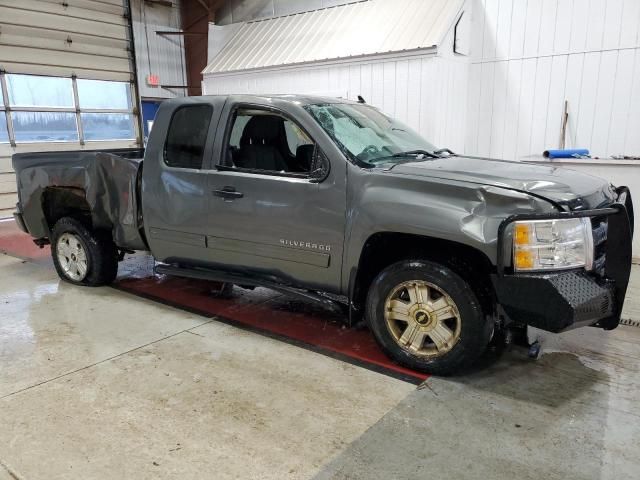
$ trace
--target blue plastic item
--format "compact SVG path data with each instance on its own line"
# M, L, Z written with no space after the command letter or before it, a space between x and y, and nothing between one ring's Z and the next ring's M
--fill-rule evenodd
M550 159L557 158L581 158L589 156L589 149L566 149L564 150L547 150L543 152L543 156Z

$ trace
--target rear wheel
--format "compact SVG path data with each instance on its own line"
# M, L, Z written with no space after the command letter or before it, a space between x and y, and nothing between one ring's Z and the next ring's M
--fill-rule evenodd
M95 231L90 230L79 220L69 217L65 217L57 221L52 231L51 250L55 268L61 278L71 283L88 286L97 286L111 284L116 277L118 265L118 249L107 232Z
M374 279L368 294L366 310L367 320L378 343L388 355L403 365L417 370L440 375L452 374L469 365L481 355L487 346L491 335L492 325L483 313L480 303L470 286L460 276L450 269L434 262L419 260L397 262L386 268Z

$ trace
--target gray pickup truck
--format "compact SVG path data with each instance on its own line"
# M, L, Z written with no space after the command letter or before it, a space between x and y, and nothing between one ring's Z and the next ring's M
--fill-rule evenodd
M464 368L478 358L496 333L529 325L556 333L583 325L611 329L618 325L630 273L633 214L630 192L601 179L560 168L463 156L434 146L406 126L367 104L319 97L238 95L182 98L163 102L157 114L146 151L136 149L17 154L13 158L19 195L15 220L39 245L50 244L54 262L61 279L80 285L106 285L115 279L119 262L128 251L149 250L158 262L157 273L220 281L249 288L261 286L342 309L351 322L365 321L383 350L400 364L426 372L448 374Z

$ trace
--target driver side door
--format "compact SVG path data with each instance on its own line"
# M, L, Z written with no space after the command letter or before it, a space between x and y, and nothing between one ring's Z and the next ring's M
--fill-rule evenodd
M232 104L225 105L224 117L230 119L224 135L216 169L209 176L209 189L211 193L207 239L207 245L216 259L227 267L274 275L297 284L338 292L340 287L346 204L345 165L332 165L303 126L290 115L271 106ZM324 172L321 179L317 177L319 171Z

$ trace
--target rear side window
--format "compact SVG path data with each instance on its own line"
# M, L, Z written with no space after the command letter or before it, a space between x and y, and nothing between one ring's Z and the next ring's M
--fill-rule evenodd
M164 152L164 161L168 166L180 168L198 169L202 168L206 140L213 109L210 105L191 105L179 108L174 113L169 126Z

